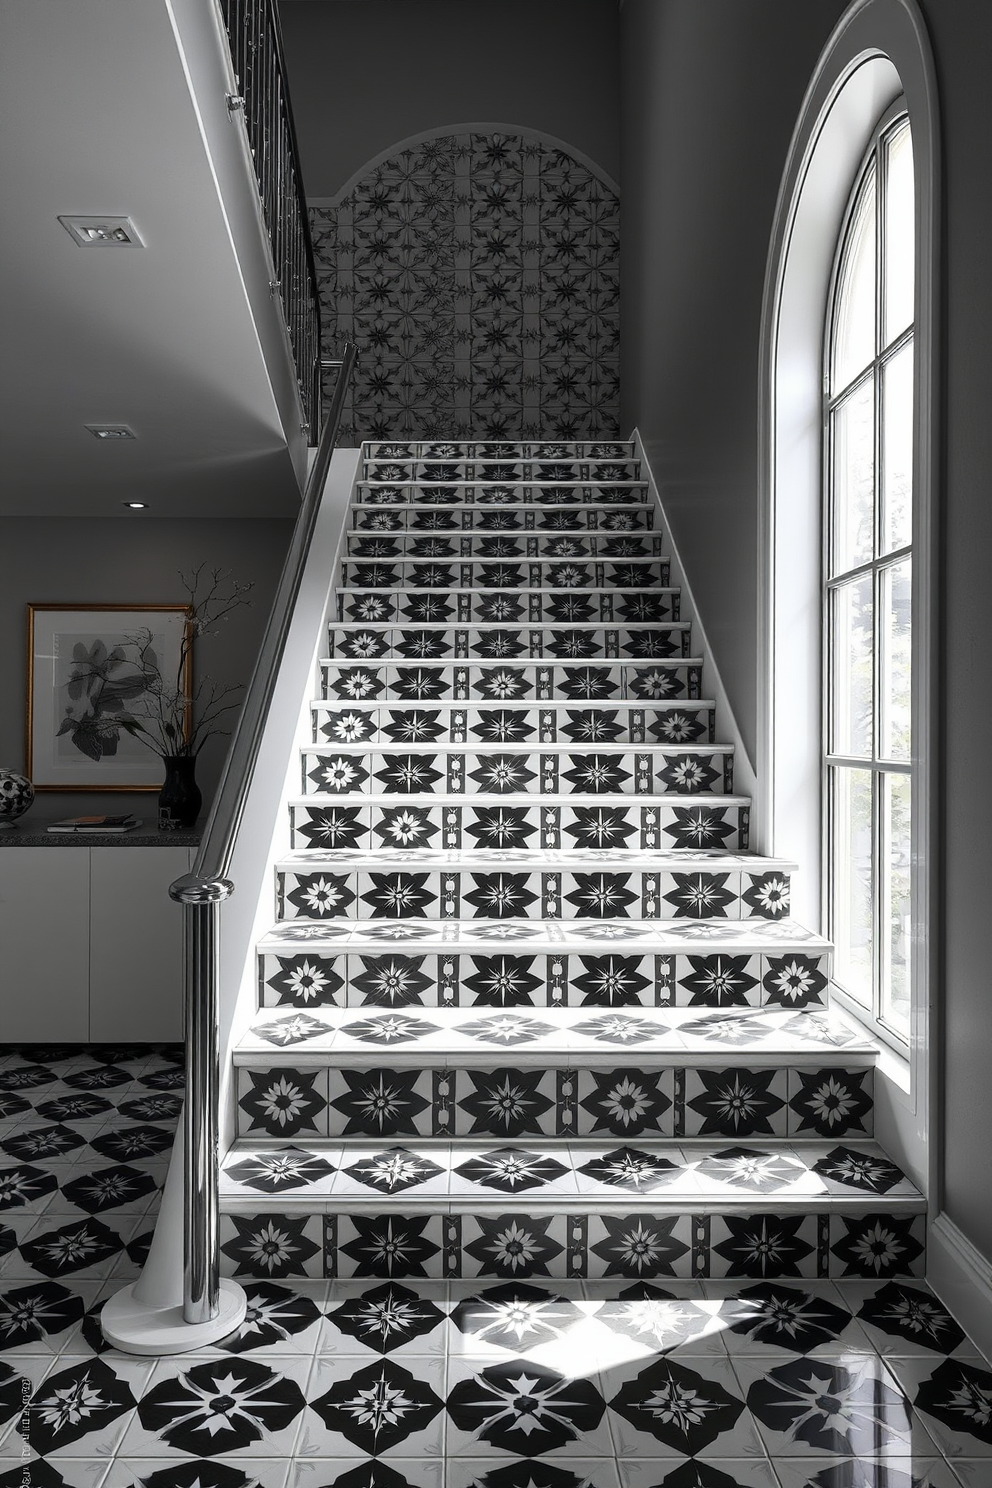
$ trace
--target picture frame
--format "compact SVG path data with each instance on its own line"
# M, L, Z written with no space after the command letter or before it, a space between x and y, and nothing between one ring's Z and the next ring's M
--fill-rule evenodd
M143 701L153 696L145 684L152 658L163 679L177 679L182 665L181 691L189 698L192 688L191 647L183 657L183 640L188 634L191 612L190 604L27 604L26 770L37 791L158 791L165 773L160 755L114 722L121 713L140 716ZM184 726L188 737L190 719L187 712Z

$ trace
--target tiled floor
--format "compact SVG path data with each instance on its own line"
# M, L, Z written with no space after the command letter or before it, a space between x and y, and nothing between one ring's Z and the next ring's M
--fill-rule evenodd
M199 1354L160 1360L127 1357L105 1347L96 1322L104 1299L137 1273L149 1239L182 1092L178 1051L126 1046L86 1048L7 1048L0 1063L0 1488L139 1488L623 1488L989 1488L992 1483L992 1373L956 1323L920 1281L639 1283L251 1282L249 1318L237 1335Z

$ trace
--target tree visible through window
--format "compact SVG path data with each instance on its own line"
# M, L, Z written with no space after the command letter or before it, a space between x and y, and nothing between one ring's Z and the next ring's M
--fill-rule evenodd
M908 1039L910 1002L912 759L911 713L914 289L914 174L911 130L905 114L891 111L876 132L856 183L840 238L827 323L825 371L824 627L825 641L825 821L827 920L835 946L835 982L882 1027L901 1040Z

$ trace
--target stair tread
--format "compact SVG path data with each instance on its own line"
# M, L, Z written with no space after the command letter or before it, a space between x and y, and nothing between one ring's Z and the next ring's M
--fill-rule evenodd
M444 1068L450 1059L460 1065L539 1061L560 1056L563 1064L614 1064L623 1050L631 1061L655 1063L675 1058L699 1067L726 1066L729 1057L759 1066L777 1066L785 1061L812 1067L825 1060L856 1066L874 1065L878 1046L858 1031L824 1013L748 1008L729 1010L641 1006L613 1010L594 1007L533 1007L504 1009L471 1006L387 1009L375 1007L321 1007L312 1015L324 1030L301 1046L278 1047L267 1034L294 1014L280 1006L259 1010L236 1048L235 1062L241 1065L292 1063L333 1052L334 1064L420 1066L429 1055L432 1066Z
M647 794L589 793L563 795L557 794L509 792L489 800L480 809L494 809L498 806L517 807L523 806L590 807L617 808L640 807L750 807L750 796L734 794L669 793L655 797ZM351 798L365 806L387 806L393 808L408 806L427 806L472 805L476 799L465 794L420 792L399 794L393 793L369 794L355 792ZM300 794L286 797L289 807L316 808L333 806L349 799L347 794ZM483 747L477 752L490 753L490 749Z
M405 670L425 668L431 670L464 669L468 667L481 667L487 669L547 669L551 666L578 668L606 668L618 666L628 666L640 669L671 669L681 667L702 667L703 659L698 656L647 657L580 657L535 657L525 656L502 658L413 658L386 655L368 658L330 657L321 659L321 667L377 668L383 666L396 666ZM590 699L610 705L614 699Z
M745 1205L750 1210L799 1209L810 1213L839 1207L850 1211L917 1210L925 1203L914 1183L871 1140L754 1142L639 1139L566 1139L540 1145L497 1139L422 1139L411 1142L331 1139L291 1143L238 1140L224 1159L220 1176L220 1197L225 1209L240 1201L281 1211L299 1205L308 1210L380 1207L384 1201L416 1209L418 1202L455 1212L551 1209L579 1210L592 1203L600 1213L664 1207L691 1212Z
M497 745L474 741L459 743L440 741L421 747L431 754L469 754L490 755L494 753L521 755L539 754L576 755L586 758L599 754L618 755L635 753L675 756L689 752L713 754L733 754L736 746L726 743L709 743L698 740L680 744L662 743L653 740L642 744L633 744L620 741L598 742L593 745L559 741L543 744L515 741ZM360 755L372 752L416 753L416 746L392 741L358 741L339 744L326 743L308 743L300 746L301 754L351 753Z
M583 848L531 850L517 849L482 849L471 852L449 849L416 851L387 848L381 850L297 848L278 856L276 869L294 869L318 864L381 868L394 863L422 868L429 864L435 867L476 871L487 865L521 864L535 870L543 862L561 871L577 865L584 869L599 867L666 872L729 871L740 870L755 874L778 872L791 874L799 870L794 860L757 854L664 848L649 851Z
M714 922L709 920L663 921L564 920L544 921L512 920L431 921L423 920L282 920L256 942L260 953L306 944L310 949L331 952L347 947L381 951L385 947L415 946L420 951L476 948L490 956L504 950L602 953L613 946L619 954L630 947L661 954L685 952L687 947L731 954L747 950L828 951L832 943L791 919L774 921L762 918Z

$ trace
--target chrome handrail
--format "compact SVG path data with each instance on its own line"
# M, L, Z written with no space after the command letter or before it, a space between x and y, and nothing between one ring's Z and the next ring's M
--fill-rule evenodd
M337 382L259 652L193 869L170 885L170 896L183 906L186 1093L184 1123L186 1178L184 1202L184 1318L187 1323L209 1322L219 1311L218 1199L219 1087L219 909L236 887L228 875L245 810L311 544L322 495L357 354L355 346L348 343L341 361L322 364L340 367Z

